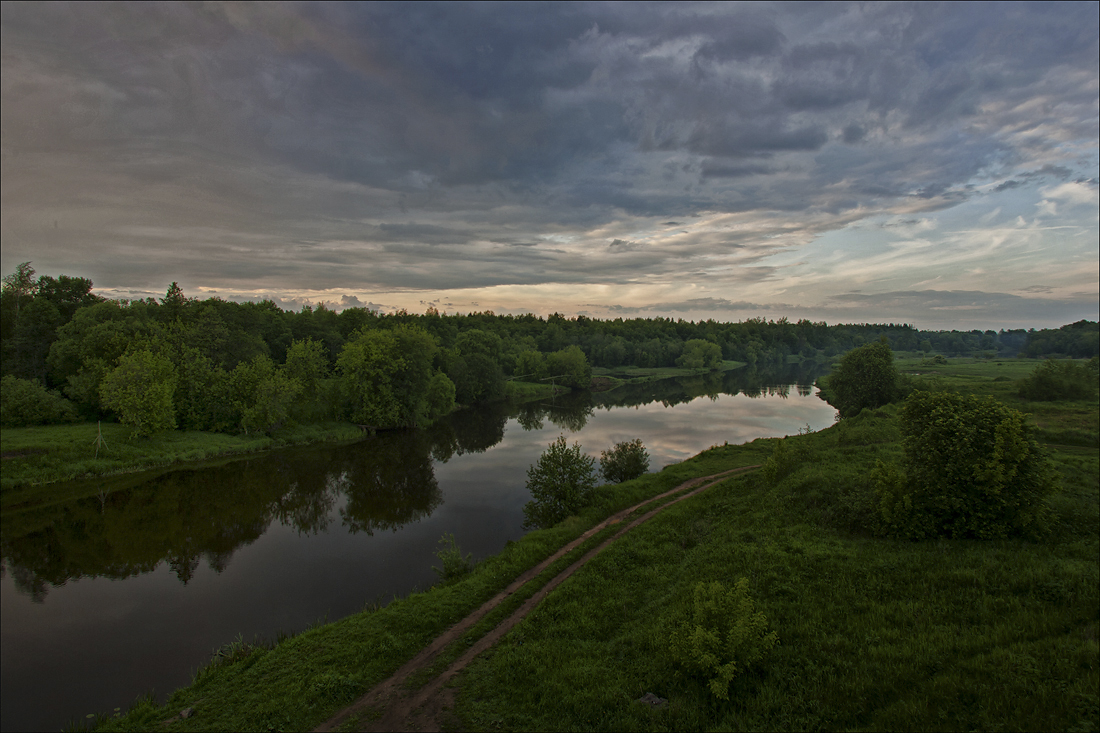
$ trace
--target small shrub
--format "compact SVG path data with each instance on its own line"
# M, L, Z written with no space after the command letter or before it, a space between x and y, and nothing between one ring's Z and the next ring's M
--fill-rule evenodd
M524 507L524 527L549 528L569 516L575 514L588 503L595 486L595 459L582 453L579 443L569 447L563 434L541 455L536 464L528 468L527 488L533 497Z
M442 567L431 567L445 583L463 577L473 570L472 552L464 556L452 533L444 533L439 542L444 548L435 553L436 557L440 560Z
M777 632L767 630L768 622L763 613L755 611L755 605L748 593L748 580L742 577L728 590L721 582L697 583L694 587L690 620L683 622L670 634L669 647L673 660L691 674L707 678L707 685L713 695L722 700L728 700L728 690L731 680L764 657L766 653L778 643Z
M808 453L806 446L789 438L784 438L777 441L771 454L761 469L760 474L767 485L774 485L784 478L792 473L801 465Z
M649 467L649 456L641 439L617 443L612 449L601 452L600 462L600 471L606 481L610 483L621 483L638 477L646 473Z
M9 375L0 380L0 424L4 427L21 427L33 425L75 422L77 418L75 406L68 400L54 392L49 391L35 380L26 380Z
M1029 376L1020 382L1018 393L1021 398L1036 401L1074 400L1091 400L1096 398L1098 376L1094 366L1095 359L1087 364L1078 364L1068 360L1057 361L1049 359L1037 367Z

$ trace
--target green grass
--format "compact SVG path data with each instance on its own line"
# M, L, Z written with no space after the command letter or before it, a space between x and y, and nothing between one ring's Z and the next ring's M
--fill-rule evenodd
M823 431L789 438L790 460L767 482L759 472L734 478L677 505L617 541L554 592L529 616L461 675L457 712L463 726L473 730L856 729L990 729L1095 730L1100 727L1100 456L1094 448L1046 440L1064 487L1053 499L1055 530L1040 542L947 540L912 542L874 538L862 528L868 474L878 459L897 460L902 454L896 404L862 414ZM511 580L611 513L692 478L766 461L777 441L759 440L740 446L716 446L691 459L622 485L599 487L593 506L552 529L532 532L460 580L300 634L279 644L231 650L161 708L146 699L121 718L103 721L103 730L146 730L192 706L196 715L162 726L166 730L313 728L395 670L429 641L506 586ZM713 699L702 680L683 673L668 657L669 631L686 616L695 582L719 580L730 586L742 576L781 642L762 662L733 679L728 703ZM1037 362L952 360L935 371L939 388L994 395L1040 420L1046 437L1068 429L1096 441L1098 402L1025 403L1014 396L1013 381L1027 375ZM441 668L555 572L555 567L467 634L435 664ZM649 691L670 701L657 710L633 702Z
M894 410L882 410L814 435L793 438L796 457L787 476L768 486L757 475L734 479L663 514L612 546L554 593L494 649L473 664L463 679L458 712L469 729L575 730L718 729L1095 729L1099 725L1097 621L1100 615L1096 457L1062 456L1081 474L1060 497L1058 532L1044 543L957 541L912 542L877 539L847 528L852 516L840 509L851 486L862 480L877 458L897 453ZM748 578L758 606L779 634L781 644L762 664L734 680L727 703L713 699L702 680L684 676L670 661L668 640L671 627L686 615L695 582L719 580L730 586L740 577ZM670 700L668 707L654 711L633 701L650 692ZM720 455L739 449L724 447L707 452Z
M622 366L613 368L595 367L591 371L594 377L608 377L629 384L633 384L669 378L691 376L710 373L715 370L701 369L692 369L677 367L657 367L649 368L633 366ZM723 361L717 371L727 371L743 367L746 363L735 361Z
M505 394L507 399L514 403L521 403L545 399L557 394L568 392L568 388L560 386L556 387L549 382L532 383L510 380L505 383Z
M3 455L3 472L0 481L3 507L20 500L20 489L45 483L139 471L184 462L200 462L232 455L251 453L286 446L322 442L352 441L362 437L359 429L348 423L325 423L284 428L271 435L240 436L194 431L167 431L148 437L134 437L130 428L116 423L84 424L5 428L0 435L0 449ZM101 430L102 442L96 445Z

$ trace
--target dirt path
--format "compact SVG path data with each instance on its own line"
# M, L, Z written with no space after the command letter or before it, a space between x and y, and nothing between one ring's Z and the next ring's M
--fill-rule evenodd
M336 730L355 714L368 718L360 720L359 731L440 731L448 710L453 710L456 688L445 686L451 679L481 653L492 646L525 617L557 586L631 529L647 521L675 503L691 497L719 483L732 474L747 471L758 466L748 466L690 480L672 489L619 512L602 521L537 565L517 577L508 587L434 640L387 679L377 685L355 702L316 728L318 732ZM476 642L441 674L418 690L408 690L405 684L412 675L430 667L443 651L491 611L557 560L572 551L606 527L619 524L633 513L649 504L681 492L680 496L635 519L554 577L506 619Z

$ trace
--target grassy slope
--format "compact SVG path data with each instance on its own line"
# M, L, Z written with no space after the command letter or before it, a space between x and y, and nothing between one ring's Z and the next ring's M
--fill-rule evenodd
M808 436L793 437L796 460L773 486L753 476L732 479L635 530L566 582L494 649L475 662L461 680L460 717L472 729L951 728L1095 729L1100 727L1097 626L1100 615L1100 460L1092 447L1050 445L1066 487L1053 501L1059 529L1046 540L904 542L871 538L851 529L846 499L879 458L900 458L895 408L889 407ZM775 442L762 440L742 446L722 446L635 482L602 489L598 506L552 530L534 532L480 565L470 578L307 632L270 649L237 645L161 709L145 701L122 719L105 721L106 729L144 729L190 706L196 714L163 729L307 729L317 724L398 667L435 635L603 516L691 477L764 460ZM782 641L761 665L733 681L729 702L714 702L701 680L682 676L667 660L668 627L684 614L695 581L747 577L753 595ZM1070 423L1086 439L1097 435L1097 403L1022 404L1000 376L1023 377L1036 363L953 361L937 371L943 387L997 396L1023 411L1042 413L1048 432ZM667 707L653 711L632 701L649 691L671 700Z
M955 541L914 543L871 538L846 529L845 498L880 458L900 457L895 408L887 408L814 435L793 438L799 458L775 485L766 485L756 476L729 481L723 489L675 507L603 554L551 597L495 649L474 664L464 677L459 712L470 729L964 729L1095 729L1100 726L1097 627L1100 610L1098 463L1096 450L1051 446L1066 487L1053 503L1060 522L1056 534L1043 543ZM700 680L683 677L667 658L669 626L685 616L694 583L719 579L731 585L739 576L748 578L754 596L782 641L763 664L733 682L729 702L715 702ZM996 377L1024 377L1036 363L953 362L937 370L943 387L996 396L1026 411L1042 411L1053 427L1069 420L1096 435L1097 403L1025 404L1011 396L1012 387ZM650 691L671 701L667 708L654 711L633 701Z
M349 423L327 423L284 428L271 436L263 435L240 436L194 431L166 431L150 437L134 437L130 428L116 423L84 423L80 424L4 429L0 435L0 448L5 455L17 454L3 459L3 474L0 480L4 506L19 500L20 489L32 485L91 476L101 476L143 470L183 462L196 462L292 445L353 440L362 437L359 429ZM104 444L97 446L97 436L101 432Z

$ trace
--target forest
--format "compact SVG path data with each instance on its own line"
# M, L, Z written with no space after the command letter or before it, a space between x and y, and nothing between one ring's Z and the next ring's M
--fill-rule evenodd
M458 407L503 399L506 381L547 382L582 390L590 385L593 368L613 369L625 367L715 369L725 360L762 368L804 360L827 360L866 343L884 340L893 350L918 354L994 358L1056 355L1085 359L1100 354L1100 333L1095 322L1083 320L1056 330L922 331L908 324L827 324L823 322L755 319L734 323L660 318L599 320L582 316L497 315L489 311L464 314L382 312L354 306L338 312L321 303L290 312L270 301L237 303L214 297L201 300L187 296L174 281L160 299L109 300L93 293L93 282L85 277L37 275L29 262L4 278L0 302L3 390L2 424L6 427L114 418L143 435L170 428L244 434L266 432L288 425L340 419L375 428L423 426Z

